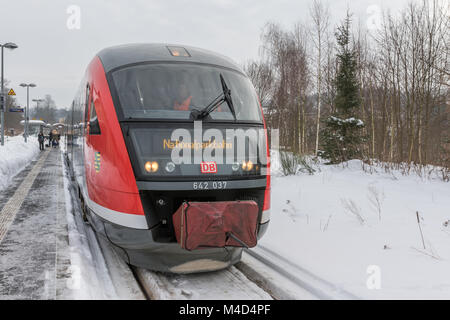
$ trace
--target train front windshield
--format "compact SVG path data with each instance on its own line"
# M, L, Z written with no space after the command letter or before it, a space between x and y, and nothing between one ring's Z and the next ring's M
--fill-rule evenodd
M123 114L126 119L189 119L191 111L195 109L201 110L223 92L219 74L223 76L231 92L237 121L250 122L262 122L262 118L258 100L250 80L238 72L218 67L184 63L168 63L164 64L146 64L123 68L113 72L112 76ZM235 120L226 102L210 114L210 121Z
M258 99L250 80L239 72L219 67L188 63L149 63L116 70L112 75L113 83L117 93L115 102L121 109L125 120L174 120L174 123L156 122L149 125L142 121L133 121L127 124L127 135L129 151L137 161L133 161L134 172L138 179L177 177L197 177L202 175L200 166L195 163L195 151L199 148L212 155L217 163L217 171L214 175L238 178L244 176L258 176L265 165L265 137L259 130L263 130L263 121ZM235 115L231 111L227 101L223 103L203 119L204 135L208 128L215 129L214 134L200 141L196 140L193 126L180 120L190 120L192 109L202 110L223 92L220 74L222 75L231 93ZM240 164L246 159L255 164L251 170L233 169L233 164ZM180 165L173 166L173 151L179 148L183 149L180 153L183 158ZM182 127L189 137L173 136ZM229 136L229 129L243 130L235 136ZM238 153L239 146L238 139L242 140L243 152ZM155 162L155 170L147 166ZM231 161L227 156L233 154Z

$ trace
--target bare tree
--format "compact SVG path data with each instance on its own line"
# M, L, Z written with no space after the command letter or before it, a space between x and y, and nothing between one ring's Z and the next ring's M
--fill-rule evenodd
M317 156L319 144L320 118L321 117L322 81L323 55L322 54L324 47L328 43L326 37L328 32L329 24L329 12L328 7L325 7L320 0L314 0L312 5L310 8L310 12L313 24L312 42L314 46L315 54L314 54L316 65L316 79L317 101L316 133L315 144L315 153Z
M450 100L449 96L450 20L444 4L434 0L409 3L395 16L383 12L383 21L379 30L371 38L361 25L356 27L354 45L357 51L358 74L360 83L359 94L362 106L357 116L364 121L367 139L363 150L367 157L398 164L403 163L432 164L450 168ZM280 148L298 153L318 154L317 135L321 128L321 120L336 112L336 82L337 66L336 51L329 27L329 10L319 0L315 0L310 7L309 29L300 23L286 30L276 23L269 23L262 29L260 59L256 62L249 62L244 68L258 91L266 117L268 128L280 128Z
M267 24L263 31L262 40L263 40L262 53L267 65L272 67L272 81L271 99L267 112L269 116L268 121L271 127L284 129L280 132L280 138L281 144L296 153L303 153L307 151L308 147L307 137L309 134L306 127L310 123L305 119L310 112L308 102L309 90L309 72L306 46L307 48L307 30L300 24L295 25L292 31L286 31L276 24Z
M448 114L445 107L448 102L448 71L449 45L449 20L445 13L444 8L435 1L424 1L420 4L410 3L403 12L400 18L395 18L390 15L385 15L383 27L377 38L377 49L380 60L377 73L381 75L389 73L390 77L379 77L385 81L374 84L389 98L385 99L386 108L391 110L389 122L390 145L389 160L415 162L420 164L429 163L448 165L443 147L446 129L445 120Z
M244 70L251 80L256 90L262 106L266 108L269 104L272 96L273 82L274 81L272 68L267 63L263 62L251 61L244 65Z

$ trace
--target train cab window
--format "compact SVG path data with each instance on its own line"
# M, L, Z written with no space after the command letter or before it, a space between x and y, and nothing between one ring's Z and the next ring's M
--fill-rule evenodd
M157 64L153 63L121 68L112 73L113 83L118 94L118 101L114 101L122 110L125 118L153 118L176 119L190 119L190 114L193 109L199 110L204 108L219 95L223 92L220 77L222 75L231 91L237 121L251 121L262 122L262 117L256 93L249 79L239 72L219 67L190 63L165 63ZM220 107L211 113L209 120L213 121L228 120L235 120L227 104L223 103Z
M92 100L91 102L91 109L89 121L89 134L92 135L100 135L101 133L96 111L94 102Z

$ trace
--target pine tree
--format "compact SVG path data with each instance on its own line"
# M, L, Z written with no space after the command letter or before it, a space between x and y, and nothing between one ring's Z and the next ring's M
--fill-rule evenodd
M337 60L338 62L338 71L335 80L336 89L335 108L335 113L326 119L321 134L321 143L322 147L319 155L333 163L338 163L349 160L362 157L362 151L361 144L364 140L361 132L364 125L362 121L357 118L356 114L360 106L359 87L357 75L357 70L358 66L356 56L356 52L350 44L351 37L350 30L351 19L348 13L346 18L335 34L338 46Z

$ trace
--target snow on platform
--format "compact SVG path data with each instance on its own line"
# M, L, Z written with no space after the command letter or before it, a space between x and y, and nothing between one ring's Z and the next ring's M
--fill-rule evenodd
M6 214L10 216L10 224L5 223L7 230L0 239L0 299L63 299L69 297L67 287L68 270L69 266L67 228L65 216L65 205L60 153L57 149L48 149L40 153L38 160L32 161L27 168L14 178L12 182L0 195L0 207L3 223ZM15 202L22 201L19 205Z
M36 137L29 137L28 142L25 144L23 136L17 136L11 137L5 136L5 142L4 146L0 146L0 191L5 189L11 181L13 177L26 167L32 160L36 158L39 153L39 145Z
M13 177L9 175L9 185L0 193L0 300L7 299L145 299L128 266L106 245L98 240L89 225L82 221L80 211L79 202L67 176L62 150L50 148L40 152L37 145L38 157L34 160L29 159L28 165L19 173ZM16 157L10 156L8 161L15 161ZM30 144L26 149L31 150L35 147ZM32 157L31 151L27 156Z

